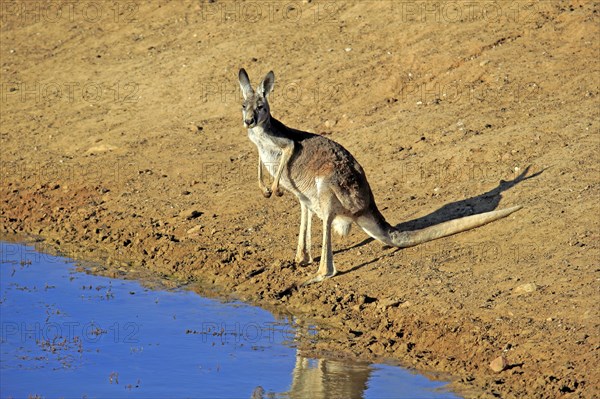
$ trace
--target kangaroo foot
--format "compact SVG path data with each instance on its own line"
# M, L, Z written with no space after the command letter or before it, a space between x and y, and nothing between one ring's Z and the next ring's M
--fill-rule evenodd
M335 274L335 273L331 275L322 275L318 274L314 277L306 281L302 284L302 286L306 286L311 284L321 282L326 279L333 277Z

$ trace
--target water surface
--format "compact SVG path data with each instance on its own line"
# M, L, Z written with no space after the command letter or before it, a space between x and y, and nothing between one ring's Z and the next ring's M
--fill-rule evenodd
M237 302L224 303L183 290L150 290L137 282L97 276L78 271L72 260L37 252L31 246L0 242L0 398L20 398L37 395L41 397L92 398L185 398L261 398L457 398L442 389L443 384L394 366L301 357L293 345L297 332L288 320L279 320L263 309Z

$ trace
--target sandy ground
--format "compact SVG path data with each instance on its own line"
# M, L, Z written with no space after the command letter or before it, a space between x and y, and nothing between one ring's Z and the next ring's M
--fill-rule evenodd
M453 388L467 397L600 397L599 279L599 111L600 5L596 2L341 2L216 2L86 2L76 3L3 2L0 38L1 76L1 232L35 237L75 258L106 261L103 273L131 278L148 269L166 281L238 297L327 326L312 351L337 351L366 358L389 358L419 369L453 374ZM315 273L318 265L293 265L300 206L291 195L263 199L255 180L256 151L242 126L237 70L244 66L256 84L272 68L277 86L271 100L272 114L290 126L324 134L348 148L364 167L379 207L390 223L414 228L461 216L519 204L525 208L507 218L475 230L405 250L386 249L356 229L347 238L333 238L339 275L321 284L297 289L294 285ZM315 256L319 253L321 226L315 218L313 234ZM495 373L489 363L503 355L508 366Z

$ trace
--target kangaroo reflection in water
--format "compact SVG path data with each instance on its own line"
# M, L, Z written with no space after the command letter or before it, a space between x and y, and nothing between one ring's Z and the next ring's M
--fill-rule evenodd
M286 393L288 397L292 399L299 398L313 398L317 399L326 398L362 398L371 374L371 367L367 364L350 364L335 360L321 359L310 359L297 355L293 375L292 385L290 391Z
M297 355L292 377L292 383L289 391L274 396L283 398L296 399L304 399L308 398L319 399L333 398L356 399L363 398L372 369L369 364L354 363L350 364L335 360L325 359L312 359ZM263 387L257 387L252 394L251 399L265 399L273 397L270 393L265 394Z

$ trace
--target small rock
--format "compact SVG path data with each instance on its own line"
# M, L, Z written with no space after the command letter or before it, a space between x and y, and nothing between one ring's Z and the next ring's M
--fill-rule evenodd
M197 225L197 226L190 228L192 229L187 230L187 234L190 235L195 235L193 234L199 233L203 226L201 225Z
M479 63L480 66L484 66L488 64L490 61L488 60L484 60Z
M377 341L375 342L369 346L369 350L373 353L378 354L383 354L381 353L385 352L385 347L382 342Z
M330 128L336 125L337 123L337 121L326 120L324 123L324 124L326 128Z
M536 291L538 287L535 283L527 283L514 288L513 293L517 295L520 295L526 293L530 293Z
M358 304L351 307L352 311L357 312L355 313L360 313L363 309L364 308L364 304L360 305Z
M347 293L342 299L342 303L345 304L346 304L354 300L354 294L352 293Z
M109 152L117 149L117 147L115 146L110 145L106 144L103 144L95 146L89 148L85 153L89 155L102 153Z
M508 364L507 359L503 356L499 356L490 363L489 366L491 370L497 373L499 373L504 370L505 370Z
M378 304L378 308L385 309L389 308L390 307L398 307L402 301L398 299L394 298L387 298L383 300Z

